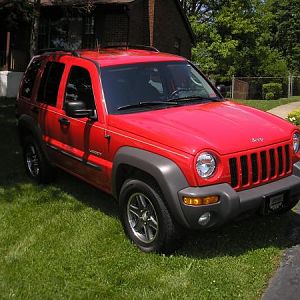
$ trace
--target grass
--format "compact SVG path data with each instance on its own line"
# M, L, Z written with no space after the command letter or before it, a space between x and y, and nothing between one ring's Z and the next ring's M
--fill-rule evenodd
M234 100L237 102L246 105L265 111L269 110L278 106L294 102L299 101L300 101L300 96L293 96L295 97L287 98L283 98L276 100Z
M181 249L171 256L141 253L124 236L118 216L117 205L108 195L62 172L58 172L56 183L48 186L39 186L29 181L24 173L21 151L17 141L14 116L14 104L11 100L0 99L1 112L0 117L0 153L2 158L0 164L0 299L63 299L67 298L84 299L258 299L277 266L284 248L299 243L299 237L295 237L290 230L295 220L299 221L299 215L292 213L279 217L252 217L233 223L214 231L190 233Z

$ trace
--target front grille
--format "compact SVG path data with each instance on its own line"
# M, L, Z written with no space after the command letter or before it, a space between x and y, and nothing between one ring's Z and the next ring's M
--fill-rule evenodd
M286 175L291 172L292 164L291 166L290 152L290 148L288 144L276 147L265 149L255 152L245 154L241 154L234 157L229 158L229 164L231 179L231 187L236 188L248 187L252 185L258 185L265 182L269 180L274 180L278 178Z

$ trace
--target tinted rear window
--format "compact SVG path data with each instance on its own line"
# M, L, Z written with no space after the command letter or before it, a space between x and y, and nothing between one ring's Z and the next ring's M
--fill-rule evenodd
M30 65L27 70L24 77L21 93L22 96L29 98L31 98L33 88L37 73L41 65L41 61L39 60L34 60Z
M53 62L48 62L44 70L41 80L38 94L38 98L37 101L40 102L44 103L49 105L56 106L58 92L60 83L64 69L65 65L63 63Z

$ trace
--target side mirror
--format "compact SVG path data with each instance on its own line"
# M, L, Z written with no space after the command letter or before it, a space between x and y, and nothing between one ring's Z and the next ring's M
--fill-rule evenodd
M65 103L65 107L66 115L70 117L77 118L92 117L94 114L94 110L90 109L86 109L86 106L84 102L80 101L74 101L70 102L66 101Z
M217 88L223 97L226 97L227 91L227 89L225 85L221 84L216 86L218 87Z

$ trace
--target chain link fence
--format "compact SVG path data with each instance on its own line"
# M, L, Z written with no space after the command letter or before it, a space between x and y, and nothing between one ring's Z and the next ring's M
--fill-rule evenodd
M223 89L225 89L226 93L225 97L230 98L236 99L255 100L264 99L263 90L263 85L269 83L280 83L282 86L282 91L281 98L289 98L293 96L300 96L300 76L295 76L290 74L289 76L275 77L266 77L262 76L258 77L238 77L232 76L231 85L229 80L223 84L210 79L216 77L212 75L211 76L207 75L207 77L215 86L221 85ZM200 64L194 63L197 67L201 69Z

